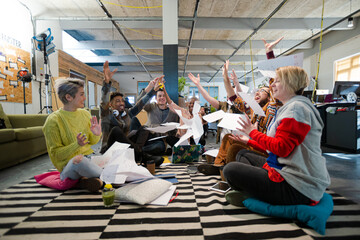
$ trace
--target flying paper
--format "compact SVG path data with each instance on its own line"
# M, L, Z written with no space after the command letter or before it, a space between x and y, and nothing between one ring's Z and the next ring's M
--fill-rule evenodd
M250 95L246 93L240 92L238 93L241 97L250 107L254 112L256 115L261 116L265 116L265 114L263 110L260 106L251 95Z

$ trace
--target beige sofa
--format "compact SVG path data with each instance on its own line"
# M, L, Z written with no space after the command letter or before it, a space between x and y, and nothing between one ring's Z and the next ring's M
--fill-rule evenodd
M5 114L0 103L0 118L4 119L6 128L0 129L0 169L6 168L28 160L43 154L47 152L46 144L44 135L42 131L42 127L48 115L40 114L25 114L11 115Z

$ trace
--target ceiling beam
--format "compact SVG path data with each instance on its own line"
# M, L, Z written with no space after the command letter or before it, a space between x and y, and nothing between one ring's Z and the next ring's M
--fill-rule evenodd
M198 17L196 21L196 28L204 30L209 29L238 30L251 30L256 28L264 20L261 18L220 18ZM272 29L275 30L279 30L284 29L289 30L293 29L296 30L321 29L321 18L273 18L262 28L268 30ZM86 18L82 17L61 17L52 20L59 20L61 27L65 30L71 30L75 28L79 30L96 29L112 29L112 22L107 18L100 18L92 17ZM162 20L157 17L155 18L111 18L121 26L134 29L162 29ZM179 29L191 29L192 25L192 21L188 21L193 18L187 18L184 20L179 17ZM343 18L324 18L324 27L329 26ZM348 22L344 21L334 27L330 30L348 30L347 23ZM36 18L36 20L50 20L49 18Z
M67 49L71 50L76 49L80 50L107 49L130 49L125 40L94 40L92 41L81 41L71 46ZM192 40L191 49L235 49L244 40ZM132 45L142 49L162 49L162 40L131 40ZM290 48L299 43L303 40L282 40L274 49L285 49ZM264 49L264 44L262 40L252 40L252 49ZM310 40L304 43L303 43L296 48L298 49L310 49L314 46L312 40ZM179 47L187 47L187 40L179 40ZM245 49L249 49L248 44L242 48ZM275 40L266 40L270 42Z
M186 73L200 74L202 76L207 76L209 77L215 73L217 69L216 66L202 65L188 65L186 71ZM117 72L143 72L143 70L142 66L138 65L123 65L119 66L116 66L117 70ZM147 69L152 72L161 72L163 71L163 67L159 65L146 65ZM230 69L234 68L237 75L241 74L241 75L245 73L247 71L244 71L242 66L231 66ZM92 67L102 72L103 70L103 66L101 65L92 66ZM179 67L178 73L182 73L183 72L183 68ZM249 71L250 67L246 69Z
M79 60L86 63L90 63L105 62L107 59L111 63L137 63L138 61L136 56L132 55L127 55L117 56L113 55L111 56L88 56L78 57ZM214 63L224 62L228 57L228 55L189 55L188 61L203 62L216 62ZM238 62L251 61L251 55L236 55L231 58L231 62ZM163 62L157 55L156 60L154 55L144 55L147 57L142 58L142 62ZM254 62L261 60L266 60L266 56L262 55L257 55L252 57ZM180 58L179 61L183 62L185 60ZM142 55L139 55L140 59Z

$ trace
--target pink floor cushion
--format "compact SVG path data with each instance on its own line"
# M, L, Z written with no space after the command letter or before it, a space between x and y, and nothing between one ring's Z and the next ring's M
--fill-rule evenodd
M67 178L63 181L61 181L60 176L60 172L56 171L52 171L54 172L48 172L44 173L34 176L36 182L40 184L54 189L61 190L66 190L71 188L75 186L78 181L79 180L74 180Z

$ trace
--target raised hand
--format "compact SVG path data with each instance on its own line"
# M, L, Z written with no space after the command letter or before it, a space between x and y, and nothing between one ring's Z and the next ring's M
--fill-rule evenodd
M252 130L257 130L258 124L258 122L255 122L255 124L252 124L248 116L246 115L245 115L244 119L240 117L239 116L239 120L237 121L242 128L238 128L236 129L247 134L248 136Z
M157 91L158 91L162 84L164 87L164 75L163 75L160 77L155 79L155 83L154 90Z
M267 43L265 39L261 39L263 40L266 52L267 53L272 51L273 49L284 37L280 37L280 38L270 43Z
M100 136L101 134L101 119L98 123L98 121L96 117L97 116L94 116L90 119L91 123L90 129L93 134L97 136Z
M106 61L103 66L103 72L106 84L107 83L109 83L115 73L116 73L117 69L116 67L113 71L110 71L109 64L109 63L110 62Z
M232 69L232 73L230 73L230 78L233 82L235 86L236 81L237 82L238 82L238 78L234 70L235 69Z
M225 80L226 77L227 81L229 79L228 76L229 62L229 60L226 60L226 61L222 68L222 74Z
M196 78L192 73L189 73L188 76L191 81L197 86L200 85L200 78L199 73Z
M243 135L235 135L231 134L233 135L228 136L235 141L242 143L247 144L249 140L249 138Z

